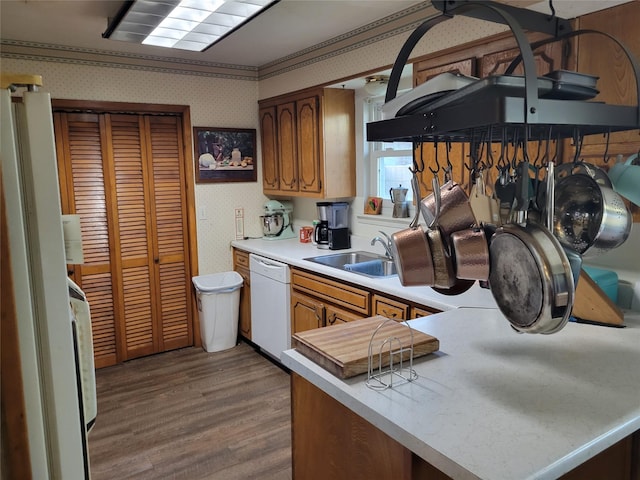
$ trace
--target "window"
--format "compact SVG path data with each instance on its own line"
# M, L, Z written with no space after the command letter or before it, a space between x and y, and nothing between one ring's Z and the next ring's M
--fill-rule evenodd
M389 189L401 186L408 188L407 201L412 201L413 197L411 186L411 173L409 169L413 163L412 143L408 142L368 142L369 152L369 164L371 168L369 191L369 196L378 196L390 201ZM365 99L367 103L365 110L365 123L382 119L380 108L383 103L383 97Z

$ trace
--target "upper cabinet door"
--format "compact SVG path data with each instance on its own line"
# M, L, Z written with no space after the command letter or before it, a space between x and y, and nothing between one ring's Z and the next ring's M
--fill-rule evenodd
M289 102L277 106L278 150L280 173L280 190L284 192L295 192L299 190L298 185L298 173L296 125L296 117L295 102Z
M563 42L554 42L541 47L533 52L538 76L563 68L563 56L562 52L563 46ZM484 78L488 76L503 74L510 64L521 52L518 48L490 53L481 57L480 62L480 77ZM524 75L523 65L521 62L514 71L514 75Z
M261 133L263 190L267 192L279 190L279 174L277 150L276 107L269 107L261 108L259 112Z
M263 167L263 192L268 195L304 196L312 198L341 198L354 196L356 192L355 185L355 103L354 90L344 89L316 88L259 101L260 109Z
M299 184L299 190L305 192L312 192L319 193L321 190L321 164L319 144L320 137L319 124L319 113L318 109L319 103L317 95L296 102L297 124L298 160Z

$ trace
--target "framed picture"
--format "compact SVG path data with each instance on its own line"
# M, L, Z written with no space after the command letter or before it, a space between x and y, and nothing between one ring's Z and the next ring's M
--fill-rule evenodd
M196 183L235 182L253 182L257 181L256 148L256 129L193 127L194 133L196 172Z

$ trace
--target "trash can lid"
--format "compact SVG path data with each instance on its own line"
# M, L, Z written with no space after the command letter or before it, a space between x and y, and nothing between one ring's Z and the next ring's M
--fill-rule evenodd
M241 287L243 283L243 279L241 275L234 271L230 271L228 272L224 272L193 277L192 280L194 285L198 291L208 293L218 292L224 290L234 290Z

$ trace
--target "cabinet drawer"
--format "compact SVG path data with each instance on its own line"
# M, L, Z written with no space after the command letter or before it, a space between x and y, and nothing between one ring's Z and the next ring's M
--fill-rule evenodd
M372 315L381 315L388 318L392 318L398 320L405 320L409 318L409 306L401 302L375 294L373 297Z
M344 323L351 321L361 319L366 317L361 315L329 305L325 305L325 322L326 326Z
M433 309L428 308L430 307L416 306L412 306L410 312L410 319L414 319L427 316L435 313L439 313L440 311L441 310Z
M309 294L332 303L366 315L370 314L369 313L370 292L342 283L337 282L300 270L292 269L291 274L291 281L293 289Z
M237 249L234 248L234 267L244 267L248 269L249 267L249 253L241 250Z

